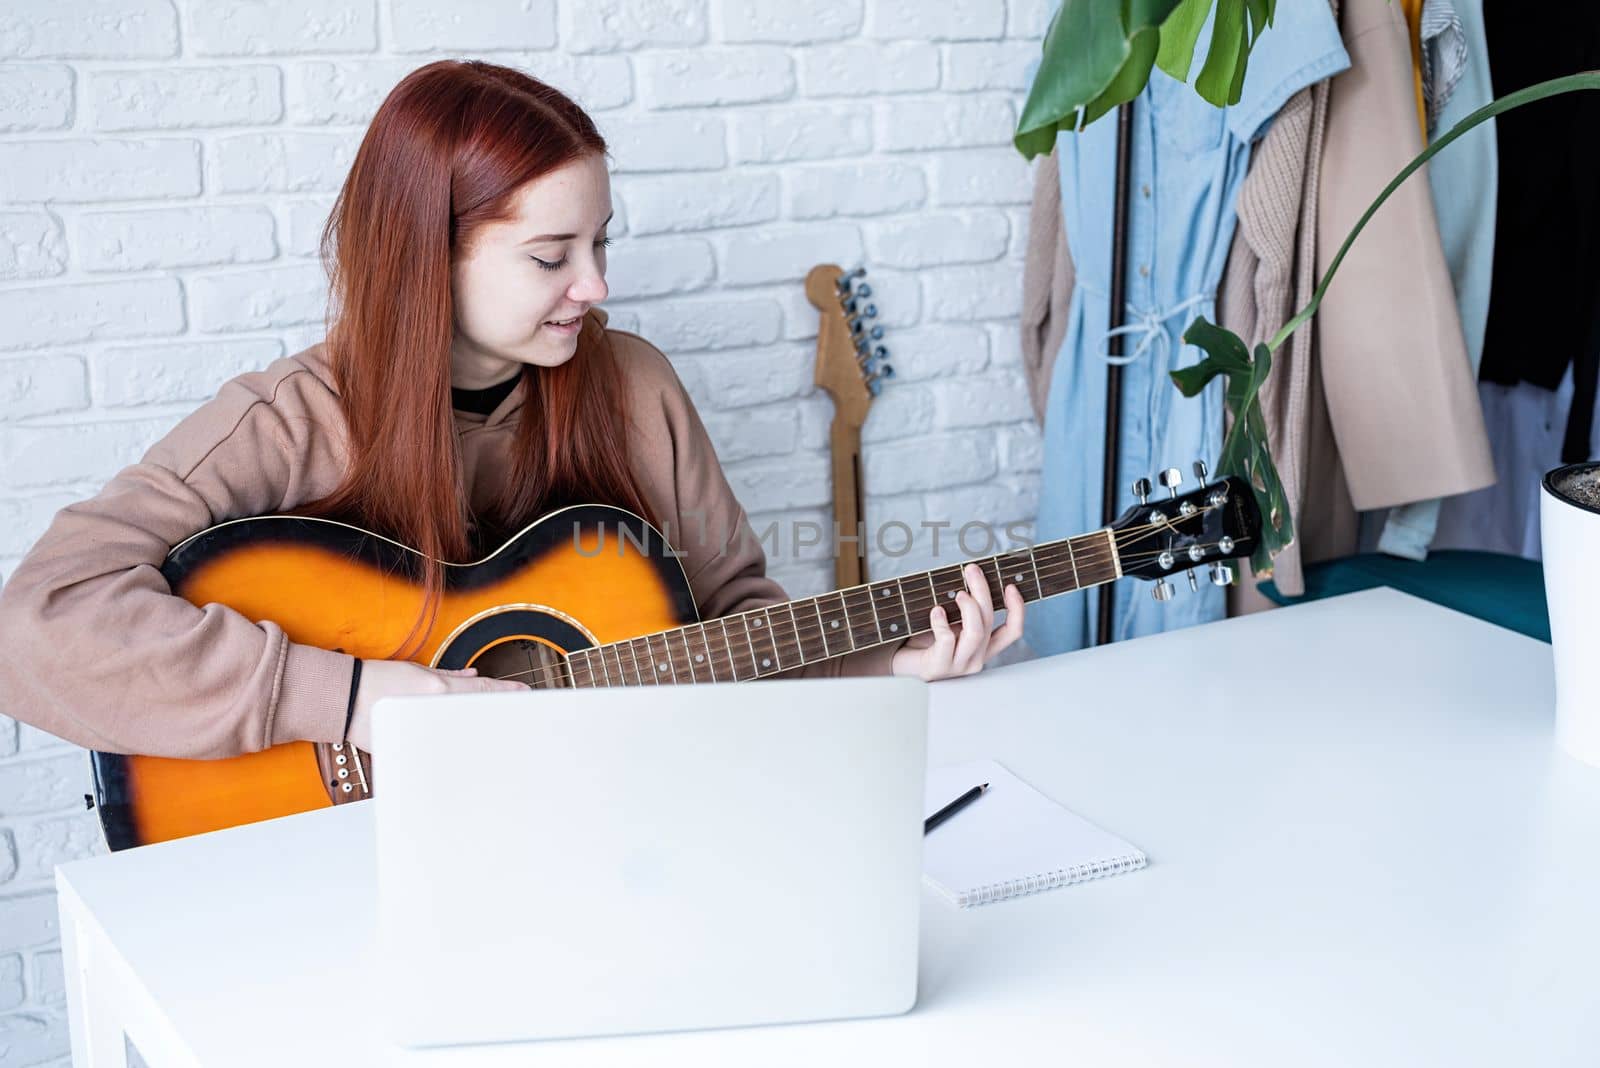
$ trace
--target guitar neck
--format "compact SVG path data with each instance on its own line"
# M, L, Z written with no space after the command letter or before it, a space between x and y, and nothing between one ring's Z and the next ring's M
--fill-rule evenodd
M576 687L747 681L900 640L930 629L928 616L935 604L945 604L954 622L954 597L965 585L962 563L760 608L574 652L568 655L569 683ZM1001 606L1004 585L1016 585L1025 603L1110 582L1123 575L1112 530L1104 529L973 561L983 570L994 605Z

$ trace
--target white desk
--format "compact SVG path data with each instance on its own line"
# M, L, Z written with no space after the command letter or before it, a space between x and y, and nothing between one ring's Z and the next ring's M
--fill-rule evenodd
M1059 800L1147 850L1152 865L1144 871L961 912L925 894L919 1005L905 1017L724 1031L404 1052L383 1044L364 1014L373 875L369 805L348 806L61 866L58 878L77 1064L120 1065L122 1027L155 1066L604 1065L682 1061L704 1066L1072 1063L1088 1065L1591 1065L1600 1059L1600 777L1553 746L1550 647L1392 591L1378 590L1061 657L1026 662L933 686L932 761L993 756Z

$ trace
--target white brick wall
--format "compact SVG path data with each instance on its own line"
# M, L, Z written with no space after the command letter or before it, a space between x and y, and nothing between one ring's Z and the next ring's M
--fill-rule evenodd
M794 525L831 523L827 436L832 404L812 384L816 316L799 283L813 263L866 264L897 375L875 405L863 436L869 524L893 524L869 555L880 577L955 561L961 525L1032 520L1042 455L1022 384L1016 324L1030 172L1008 141L1054 0L457 0L6 0L0 11L0 581L64 505L92 493L228 378L319 339L327 291L316 256L320 230L371 113L404 73L439 56L480 57L524 68L572 93L596 118L616 160L610 310L617 325L638 330L668 353L701 409L734 486L759 530L777 522L782 539L771 570L797 597L832 588L825 545L793 548ZM0 714L0 1068L68 1064L52 877L54 864L102 849L81 797L88 787L84 753Z

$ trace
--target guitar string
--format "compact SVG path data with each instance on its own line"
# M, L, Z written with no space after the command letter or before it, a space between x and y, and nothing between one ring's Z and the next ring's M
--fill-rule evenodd
M667 662L657 661L659 672L655 675L648 675L636 670L632 681L628 677L625 661L620 659L621 653L617 652L619 668L617 672L621 685L643 685L646 678L651 679L653 684L660 684L660 678L665 677L664 673L670 670L675 673L680 665L680 661L669 645L665 645L669 655ZM804 659L804 654L811 644L815 644L820 637L825 651L827 646L826 639L822 636L825 632L819 629L807 631L803 637L797 635L794 646L788 646L786 639L783 643L792 652L801 653L801 664L792 665L796 667L834 657L845 653L824 653L809 660ZM730 673L735 678L730 680L748 681L751 676L759 677L762 673L757 670L753 658L745 669L750 674L739 680L739 670L746 662L737 650L737 639L730 636L730 640L724 643L726 662ZM550 669L541 669L536 672L523 672L498 677L511 678L529 674L537 674L541 676L536 682L548 682L552 678L570 678L576 687L576 680L569 663L564 663ZM610 663L605 661L603 652L601 659L601 670L596 672L587 655L595 651L591 649L579 650L585 654L585 665L592 675L592 685L597 686L603 685L608 686L619 684L610 678ZM696 678L692 663L682 662L683 670L690 675L690 682L695 685L702 681L716 681L714 668L708 667L714 678L710 680L703 680ZM1153 551L1148 553L1134 554L1129 559L1160 556L1160 552ZM624 639L616 643L608 643L607 648L627 644L638 639ZM702 644L715 657L716 651L707 643ZM884 640L870 643L869 648L886 643ZM754 653L755 636L752 632L750 644ZM930 628L923 628L911 634L924 633ZM673 684L681 684L674 673ZM779 666L776 673L790 669ZM628 658L637 659L631 650ZM776 647L781 643L775 640L771 643ZM960 620L952 621L952 626L957 625ZM686 652L691 652L687 644L685 645ZM653 651L649 651L650 656L654 657ZM1205 544L1206 549L1213 546ZM922 606L919 604L918 616ZM1072 592L1067 590L1057 592ZM729 617L716 617L720 619ZM782 660L780 653L780 665Z
M629 658L636 660L637 655L632 643L642 640L646 641L647 656L653 658L654 654L649 647L648 638L658 635L662 636L663 645L668 655L666 662L658 662L658 675L663 669L676 672L678 661L666 637L673 633L682 634L697 624L690 624L628 639L624 639L577 651L564 657L555 667L538 669L533 672L518 672L498 677L511 678L535 673L540 676L535 682L547 682L552 678L572 678L575 686L575 678L572 674L571 661L581 652L584 656L585 665L593 678L609 677L609 665L605 660L605 649L613 649L618 659L618 673L626 685L626 664L621 661L621 646L627 645ZM1080 554L1072 554L1068 543L1072 538L1052 547L1047 555L1049 561L1039 570L1041 583L1046 573L1052 578L1063 577L1071 570L1076 578L1076 564L1082 560L1084 566L1102 562L1109 557L1109 546L1100 546L1092 553L1087 551ZM798 624L798 617L794 617L795 645L787 651L800 654L801 664L793 665L798 667L837 655L828 652L827 633L819 620L815 630L810 629L809 619L804 628ZM745 628L747 641L754 656L754 635L745 618L757 612L768 612L773 605L765 609L759 609L726 617L715 617L723 623L724 637L724 646L728 663L734 670L729 672L737 678L739 656L734 647L737 638L727 633L726 626L727 619L734 619ZM1114 532L1113 541L1130 545L1153 535L1177 530L1170 517L1164 517L1167 521L1162 524L1150 524L1133 531ZM867 589L876 584L869 583L824 595L822 597L839 596L845 608L845 618L848 623L852 610L842 596L849 592ZM1142 553L1130 554L1117 553L1118 558L1131 561L1147 557L1159 557L1164 550L1153 550ZM819 638L823 647L824 655L807 661L804 655L808 646L815 643ZM902 595L909 593L918 600L917 616L921 615L923 607L921 599L930 595L917 588L910 591L901 590ZM1179 522L1194 518L1221 506L1208 503L1189 515L1180 517ZM706 653L712 656L716 655L704 630L705 622L698 624L702 630L701 641ZM965 563L940 569L932 569L922 574L931 580L942 571L966 567ZM595 652L600 653L602 671L596 674L590 661ZM1015 550L1011 553L1000 554L982 559L988 562L998 563L1000 556L1015 556L1023 550ZM778 639L769 639L781 664L784 648L779 647ZM692 682L699 680L694 679L694 664L685 659L683 668L690 676ZM1061 566L1059 562L1063 549L1068 551L1068 566ZM854 636L850 631L854 628L846 627L846 635L851 638L852 652L855 647ZM687 636L679 639L683 642L686 656L690 651ZM939 601L935 598L926 606L929 611ZM1094 538L1097 542L1096 533L1076 537ZM1090 585L1098 585L1114 580L1109 578ZM889 579L882 582L903 582L905 579ZM714 665L707 666L715 678ZM643 676L636 668L635 675L642 680ZM751 671L755 670L754 659L751 660ZM1056 592L1061 593L1073 591L1064 589ZM1039 558L1041 554L1035 553L1035 559ZM1207 549L1212 545L1201 546ZM872 645L886 643L881 641ZM814 602L822 598L813 598ZM779 671L788 669L779 667ZM1040 592L1043 597L1041 584Z
M582 652L585 656L585 664L594 680L594 685L601 685L599 680L603 678L607 680L604 685L612 685L609 679L609 664L605 663L603 650L609 648L616 649L616 654L620 659L621 651L618 647L641 640L641 638L623 639L597 647L576 651L554 667L536 669L529 671L511 673L497 677L506 679L517 678L532 674L539 676L533 684L547 683L553 679L567 678L576 686L570 663L572 656ZM797 667L831 658L842 653L832 654L828 653L807 661L804 656L807 647L819 639L826 652L827 646L826 632L819 623L814 630L795 628L796 635L791 652L801 653L801 663L792 666ZM734 669L729 672L737 678L738 673L737 669L742 661L735 648L738 638L732 635L726 635L723 646L726 651L727 663ZM644 675L635 669L636 682L630 683L627 678L626 663L619 659L618 673L621 678L621 685L636 684L643 684L643 678L650 678L659 684L659 678L654 675ZM658 672L664 670L676 671L679 665L678 659L673 653L671 646L666 644L664 638L663 643L668 653L668 659L664 662L658 661ZM1138 553L1128 554L1123 558L1130 561L1159 557L1165 550L1151 550ZM601 672L595 672L588 660L596 652L601 652ZM690 676L690 683L697 683L702 680L694 678L694 664L684 661L683 668ZM702 634L702 647L706 649L706 653L714 657L716 654L710 641ZM752 648L753 654L756 635L747 628L747 639ZM781 650L777 639L769 639L782 663ZM1196 543L1202 548L1213 548L1218 543ZM931 628L923 628L922 630L912 631L906 637L925 632ZM686 653L691 653L687 638L684 638L684 648ZM757 675L761 674L755 670L754 660L752 659L749 670ZM629 648L629 658L636 660L636 651ZM1104 585L1114 579L1106 579L1092 585ZM884 641L877 641L867 647L871 647L888 643ZM676 630L685 631L697 624L691 624ZM652 658L656 655L650 650L647 642L647 651ZM929 612L937 601L927 605ZM716 617L717 620L724 620L735 617ZM673 631L654 632L665 635ZM1064 593L1073 591L1065 589L1057 592ZM921 603L916 614L921 615ZM918 597L929 596L925 593L920 593ZM781 667L777 671L790 670ZM703 630L705 623L698 624ZM896 580L882 580L888 582ZM710 664L707 670L711 670ZM1064 569L1061 574L1065 575ZM851 635L853 645L853 635Z

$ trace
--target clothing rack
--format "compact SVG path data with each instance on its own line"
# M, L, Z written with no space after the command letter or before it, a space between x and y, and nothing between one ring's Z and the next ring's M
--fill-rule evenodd
M1118 331L1125 321L1125 285L1128 208L1128 193L1134 103L1130 101L1118 107L1112 247L1109 289L1109 352L1112 357L1122 356L1125 335ZM1120 480L1118 464L1120 417L1122 394L1122 367L1119 361L1108 364L1102 509L1104 523L1108 526L1116 519ZM1097 591L1098 605L1097 645L1109 644L1113 639L1114 617L1112 587L1104 586Z

